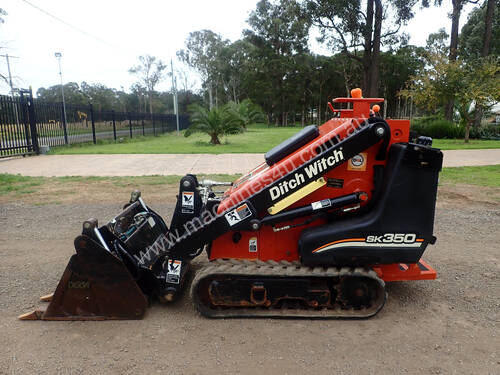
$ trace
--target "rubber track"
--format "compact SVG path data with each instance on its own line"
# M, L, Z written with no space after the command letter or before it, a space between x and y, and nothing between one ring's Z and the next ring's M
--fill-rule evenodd
M191 297L195 305L202 315L211 318L307 318L324 319L349 318L368 318L377 314L384 305L387 297L384 281L380 279L374 271L370 269L344 267L340 268L332 267L327 268L321 267L312 268L303 266L298 262L255 261L229 259L231 260L216 260L211 262L198 271L191 285ZM243 307L212 308L203 304L198 295L198 287L201 281L206 278L221 275L267 277L332 277L355 276L367 277L377 281L381 289L378 300L374 301L370 308L352 309L337 307L317 309L302 307L298 308L256 307L247 308Z

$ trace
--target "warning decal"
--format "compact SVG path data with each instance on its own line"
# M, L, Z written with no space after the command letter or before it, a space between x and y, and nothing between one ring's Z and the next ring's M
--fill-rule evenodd
M172 283L179 284L180 280L182 262L179 260L173 260L169 259L167 265L167 276L166 280L167 282Z
M249 252L257 252L258 248L257 247L257 237L251 237L249 240Z
M182 208L182 213L193 213L194 211L194 192L189 192L185 191L187 192L182 192L182 200L181 204Z
M226 214L225 215L227 221L230 226L232 226L252 215L252 214L247 204L243 204L243 205L233 210Z
M313 210L316 210L328 207L332 206L331 205L330 199L324 199L326 200L318 201L311 203L311 206Z

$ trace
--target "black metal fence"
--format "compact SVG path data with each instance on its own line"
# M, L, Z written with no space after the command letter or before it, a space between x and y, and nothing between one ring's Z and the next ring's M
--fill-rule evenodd
M154 114L96 110L92 105L84 106L66 105L66 117L62 103L54 103L42 102L32 98L32 92L25 90L20 92L20 97L0 96L0 157L23 155L40 152L40 147L47 146L52 147L85 142L95 142L99 139L111 138L115 140L121 138L160 134L176 130L177 128L176 116L172 114ZM179 130L186 129L190 124L188 115L179 115Z

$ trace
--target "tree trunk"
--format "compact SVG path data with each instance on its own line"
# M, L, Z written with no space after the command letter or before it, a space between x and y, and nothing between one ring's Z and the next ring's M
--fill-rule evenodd
M368 94L371 87L371 74L372 46L373 19L374 13L374 0L367 0L366 20L366 24L364 32L364 42L363 65L363 90Z
M473 124L475 128L477 128L481 126L481 123L483 115L483 107L479 105L477 105L477 107L475 110L474 116L474 120Z
M454 107L454 101L453 99L449 99L445 106L445 118L449 121L453 121Z
M383 12L382 4L381 0L375 0L375 20L373 37L370 72L370 88L366 96L369 97L377 97L379 88L379 69L380 53L381 35Z
M483 47L481 52L481 56L484 57L488 56L490 52L491 39L492 35L492 24L494 13L495 4L495 0L487 0L487 5L485 21L485 29L483 37ZM482 118L484 110L482 106L478 105L475 112L474 123L474 127L480 127Z
M212 87L210 83L209 86L208 90L209 98L209 109L212 109L213 107L213 102Z
M220 143L220 141L217 134L211 134L211 143L214 145L219 145Z
M487 6L485 22L485 31L483 41L482 56L485 57L489 55L492 35L492 25L494 14L495 0L487 0Z
M450 39L449 61L451 62L456 61L457 57L458 40L459 28L459 24L461 12L464 0L452 0L453 7L452 14L452 23Z
M387 85L384 90L384 98L385 98L383 106L383 118L386 118L387 116L388 101L387 96Z
M409 118L411 122L413 115L413 101L411 96L410 98L410 109Z
M346 70L346 65L345 56L344 56L342 64L342 68L344 81L344 84L346 92L346 97L348 97L350 96L350 92L349 88L350 86L350 82L349 77Z
M321 125L322 113L321 103L322 101L322 88L323 84L321 83L324 81L321 81L319 85L318 106L318 120L317 124L318 126Z
M152 101L152 90L149 90L148 93L149 99L149 103L151 119L152 119L153 114Z
M452 0L453 7L452 14L452 24L451 31L450 40L449 61L452 62L456 61L457 57L458 40L459 24L461 12L464 0ZM450 98L447 103L445 107L445 118L450 121L453 121L454 106L454 102L453 98Z
M465 125L465 130L464 143L469 143L470 133L470 121L467 121Z
M218 82L216 82L215 89L215 107L218 107Z

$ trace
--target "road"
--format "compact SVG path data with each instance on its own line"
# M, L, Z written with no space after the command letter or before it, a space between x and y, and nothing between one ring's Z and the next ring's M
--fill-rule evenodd
M16 157L0 159L0 173L19 174L29 176L129 176L154 175L183 175L188 173L201 174L245 174L264 161L263 154L221 154L217 155L209 154L111 154L101 155L91 154L89 155L43 155L31 157ZM448 167L489 165L500 164L500 149L487 149L483 150L444 150L444 166Z

